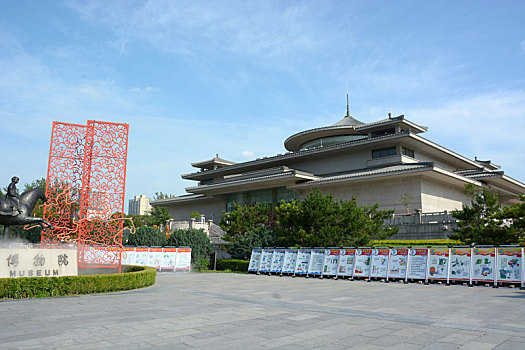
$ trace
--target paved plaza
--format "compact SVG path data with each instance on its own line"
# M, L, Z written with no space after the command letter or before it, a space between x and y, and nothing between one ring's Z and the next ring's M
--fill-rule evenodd
M0 348L4 349L140 349L144 348L191 349L385 349L525 349L525 292L515 288L499 288L389 283L324 279L315 279L219 273L188 273L174 274L160 273L154 286L140 290L117 293L69 297L0 301Z

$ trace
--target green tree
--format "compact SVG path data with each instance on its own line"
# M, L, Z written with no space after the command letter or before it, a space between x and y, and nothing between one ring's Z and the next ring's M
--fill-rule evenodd
M175 246L179 247L183 246L187 246L192 248L192 252L191 257L193 265L200 259L209 259L212 249L212 245L208 236L203 229L182 229L180 230L175 230L170 236L167 241L167 246Z
M166 243L165 234L161 232L158 228L156 228L149 226L142 226L137 229L135 233L130 235L126 244L130 246L164 246Z
M413 198L410 193L404 192L400 199L403 205L406 209L407 214L409 211L409 206L413 200Z
M504 220L506 224L510 223L510 227L512 230L512 235L520 239L511 243L516 243L525 244L525 195L520 194L520 202L512 204L511 206L504 207L501 213L499 213L498 218Z
M236 237L240 235L246 235L247 232L256 230L261 227L273 228L275 221L275 211L271 204L246 204L242 205L235 202L232 209L230 212L224 212L221 221L220 226L228 234L223 238L230 241L235 241Z
M510 244L518 242L519 236L519 230L514 229L510 224L506 223L502 220L504 216L497 194L491 192L486 189L482 189L481 193L472 200L471 206L463 205L462 210L457 210L452 213L453 217L459 219L458 226L451 238L460 240L468 244L482 244L499 245Z
M190 214L190 218L192 218L196 220L200 220L201 216L201 214L197 211L192 211Z
M397 232L397 228L383 226L384 220L392 214L393 210L378 210L378 203L371 207L359 207L355 197L347 201L335 201L331 194L324 195L318 190L314 190L302 201L294 201L290 203L282 203L277 209L278 231L280 243L287 246L319 246L323 247L334 246L347 246L366 245L370 239L384 239Z
M169 219L172 219L172 216L168 214L168 208L161 206L154 206L149 214L149 218L143 218L147 225L155 225L161 227L163 227ZM154 200L167 199L175 196L169 194L165 194L161 192L156 192L155 195Z
M480 187L470 183L464 186L463 193L470 201L474 201L476 198L478 196L483 193L483 189Z
M260 227L252 231L248 231L245 235L238 235L236 239L232 244L227 247L228 253L235 259L249 260L251 255L252 249L256 247L275 247L277 244L277 235L275 231L264 227Z

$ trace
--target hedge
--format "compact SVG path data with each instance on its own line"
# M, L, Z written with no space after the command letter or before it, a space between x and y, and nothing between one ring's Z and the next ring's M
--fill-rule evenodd
M219 270L228 270L240 272L248 272L249 262L248 260L230 259L218 259L216 262L216 269Z
M135 266L128 266L125 273L71 276L53 277L0 278L0 299L15 299L64 296L85 294L102 293L142 288L153 285L156 279L156 269L151 267Z
M463 242L458 240L446 239L429 239L427 240L371 240L369 244L373 247L403 247L408 246L406 247L419 246L452 246L463 245Z

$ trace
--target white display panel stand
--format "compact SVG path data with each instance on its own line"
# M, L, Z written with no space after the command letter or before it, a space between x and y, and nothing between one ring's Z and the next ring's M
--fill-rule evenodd
M414 279L425 280L427 276L428 248L413 248L409 250L408 270L407 279Z
M431 248L429 252L428 265L428 280L448 280L449 256L449 247L437 247L435 248Z
M259 269L260 260L261 260L262 249L258 248L256 248L252 250L252 252L248 269L249 272L257 272Z
M337 275L339 277L352 277L354 269L355 261L355 253L356 249L352 248L345 248L340 250L339 263L338 262Z
M311 254L310 259L308 270L308 275L321 276L323 271L324 262L325 254L325 250L316 248L311 250Z
M261 259L260 261L259 268L258 272L263 273L269 273L271 268L272 261L273 255L273 249L262 249Z
M325 252L324 258L323 271L322 276L337 276L338 266L339 263L340 249L326 249Z
M149 256L149 248L145 247L139 247L135 248L135 260L134 265L143 266L147 266L147 264Z
M121 264L124 265L133 265L135 262L135 248L133 247L125 247L121 257Z
M147 265L147 266L157 268L155 269L160 270L161 266L162 252L162 248L160 247L150 247L149 250Z
M391 250L390 255L390 260L387 279L406 279L407 275L407 268L409 248L396 248Z
M296 265L295 267L294 274L296 275L300 275L304 274L305 276L308 272L308 270L311 254L311 249L299 249L297 255Z
M177 249L174 247L165 247L162 251L161 266L161 270L162 272L171 271L175 271L176 265Z
M370 277L377 278L386 278L387 276L388 266L390 253L390 249L386 248L378 248L372 250L371 266Z
M464 247L466 248L459 247L451 248L449 268L449 280L460 281L468 281L471 283L472 257L472 248Z
M492 247L477 247L473 249L472 264L472 281L488 282L492 282L495 280L496 260L495 258L496 254L496 248Z
M281 270L283 274L292 274L295 272L295 268L297 259L298 252L297 249L285 249L285 253L284 257L282 270Z
M365 248L361 249L356 249L355 259L355 263L353 277L369 277L370 273L370 268L372 252L372 248Z
M496 278L498 282L507 283L521 283L523 288L522 259L522 247L500 247L497 249L497 253L496 257L497 261Z
M281 273L283 266L284 261L285 251L284 249L274 249L271 266L270 271L272 273Z

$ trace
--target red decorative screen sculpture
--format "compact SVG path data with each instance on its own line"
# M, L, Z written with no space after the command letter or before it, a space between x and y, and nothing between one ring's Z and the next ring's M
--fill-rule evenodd
M124 124L94 121L88 121L87 125L82 125L54 122L52 133L46 185L46 196L48 200L44 205L44 218L50 222L55 229L42 232L41 242L44 247L59 246L76 242L78 247L78 267L120 267L122 247L122 235L124 216L124 202L129 124Z

